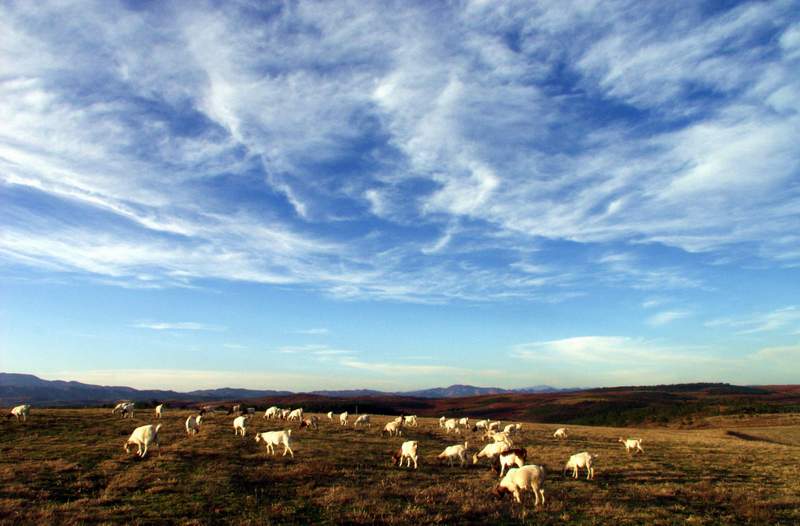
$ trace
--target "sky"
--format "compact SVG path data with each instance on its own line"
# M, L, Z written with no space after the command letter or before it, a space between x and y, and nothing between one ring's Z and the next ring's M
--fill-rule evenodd
M364 388L399 390L463 383L513 388L544 384L563 387L718 381L746 384L798 383L800 376L800 12L796 1L718 2L564 1L342 2L63 2L0 1L0 370L94 383L184 390L225 386L293 390Z

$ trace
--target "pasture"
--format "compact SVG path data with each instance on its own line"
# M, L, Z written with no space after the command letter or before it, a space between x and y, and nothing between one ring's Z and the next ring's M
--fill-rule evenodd
M183 524L484 524L800 524L800 420L789 415L776 419L718 420L711 429L687 430L569 426L569 439L558 441L551 437L557 425L524 423L524 430L514 437L515 445L528 448L528 463L543 464L548 471L545 507L536 511L529 493L521 508L509 499L496 500L488 493L498 480L486 461L464 468L441 465L436 457L445 447L465 440L445 435L434 418L421 418L419 428L405 428L403 438L381 438L380 430L390 417L373 416L372 429L343 428L320 415L320 430L298 430L298 423L270 422L255 414L246 438L235 437L230 416L216 414L206 419L199 435L187 438L183 425L190 411L166 409L160 436L160 451L153 447L144 460L125 454L121 446L136 426L154 423L151 410L138 411L133 420L112 416L107 409L33 409L28 423L2 419L0 437L0 524L178 523ZM268 455L264 446L254 443L254 432L291 427L295 458ZM582 451L598 454L595 481L562 477L561 470L569 455ZM391 467L388 454L409 438L420 442L419 471ZM628 456L617 438L642 437L646 454ZM471 455L483 446L480 434L467 432Z

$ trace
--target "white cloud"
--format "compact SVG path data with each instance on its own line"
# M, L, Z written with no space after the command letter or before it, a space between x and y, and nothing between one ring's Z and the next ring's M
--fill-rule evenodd
M222 331L226 330L226 327L195 322L151 322L143 321L131 325L136 328L147 329L159 331Z
M757 313L748 317L736 318L721 318L710 320L704 324L708 327L728 327L737 329L737 334L754 334L767 332L788 331L790 332L795 331L800 327L800 309L796 306L792 305L778 309L765 313Z
M316 328L305 329L294 331L298 334L311 335L326 335L330 333L329 329L320 327Z
M652 326L662 326L679 319L686 318L690 313L686 311L662 311L647 318L646 322Z

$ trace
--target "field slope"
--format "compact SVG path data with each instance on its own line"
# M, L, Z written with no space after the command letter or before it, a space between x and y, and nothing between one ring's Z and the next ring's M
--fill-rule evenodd
M196 524L226 523L241 524L485 524L800 524L800 488L796 467L800 454L800 417L793 415L739 419L718 418L713 428L698 430L634 429L570 426L570 440L557 443L551 436L554 425L526 424L516 443L528 448L531 462L545 465L549 472L545 488L548 504L539 512L527 500L524 508L490 498L488 492L497 480L485 463L465 468L440 466L434 457L447 445L460 441L441 432L433 419L423 419L419 430L406 429L407 438L420 440L421 464L416 473L389 466L387 453L402 440L382 438L378 431L390 417L376 417L371 430L344 429L326 422L319 431L300 431L294 426L296 458L271 457L253 440L252 431L246 439L234 437L230 416L212 415L197 437L188 438L183 431L184 410L167 411L161 435L161 449L142 461L123 453L122 444L135 426L151 422L150 413L138 413L133 422L112 417L107 409L39 409L26 424L3 420L0 447L0 524L165 523ZM595 482L563 478L560 470L569 454L586 450L600 455ZM629 457L615 440L620 436L642 436L647 454ZM278 428L256 416L253 427L261 431ZM483 445L478 435L467 434L472 452Z

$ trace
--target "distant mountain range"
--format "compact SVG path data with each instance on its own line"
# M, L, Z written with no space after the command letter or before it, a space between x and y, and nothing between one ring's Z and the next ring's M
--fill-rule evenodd
M0 404L7 405L22 402L30 402L54 405L89 405L111 402L122 399L147 401L156 400L180 400L190 402L224 400L249 399L292 395L297 394L289 391L228 388L210 389L181 392L170 390L140 390L125 386L102 386L72 381L44 380L30 374L0 373ZM479 387L468 385L450 385L452 386L402 392L386 392L366 389L344 390L325 390L313 391L307 394L336 398L356 398L396 396L436 399L502 394L529 393L545 393L574 391L579 389L558 389L544 385L518 389L507 389L492 387Z

